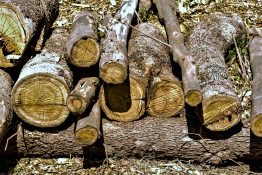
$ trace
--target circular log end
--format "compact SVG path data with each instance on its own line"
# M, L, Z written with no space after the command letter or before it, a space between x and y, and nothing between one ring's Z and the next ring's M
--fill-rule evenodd
M32 125L40 127L52 127L60 125L64 120L68 117L69 111L66 105L66 100L69 93L69 89L65 82L46 73L39 73L26 77L17 83L14 87L12 93L12 101L14 110L19 117L26 122Z
M76 131L75 135L75 139L77 143L84 146L86 145L90 145L94 144L99 137L99 131L95 128L91 126L87 126L87 127L81 129L77 131Z
M129 82L125 80L124 84L112 85L110 87L106 87L104 84L101 88L100 95L100 102L102 110L104 111L108 118L113 120L126 122L129 121L137 120L138 119L144 114L145 110L145 96L146 94L145 89L146 89L144 85L138 80L134 78L130 77Z
M157 117L170 117L175 115L183 109L184 105L184 94L182 89L181 86L174 82L165 81L161 81L161 82L156 83L152 88L149 93L148 104L147 106L149 115Z
M194 107L201 103L202 101L202 93L200 91L196 90L191 90L187 92L185 96L185 100L187 104Z
M262 137L262 114L260 114L256 116L251 119L251 130L254 135L258 137Z
M87 104L87 102L82 98L78 96L74 95L70 95L67 99L67 106L70 111L74 113L80 114L83 113L86 108Z
M114 84L118 84L123 83L127 76L127 70L123 65L116 62L106 63L103 67L100 68L100 76L105 82Z
M70 61L73 64L78 67L89 67L97 63L99 59L100 55L100 49L99 45L97 41L91 38L83 37L83 38L77 41L72 48L71 56Z
M238 114L237 113L238 101L236 97L228 96L223 96L217 97L219 96L214 96L209 98L203 102L203 114L204 124L209 130L214 131L224 131L232 127L237 124L240 120L240 118Z

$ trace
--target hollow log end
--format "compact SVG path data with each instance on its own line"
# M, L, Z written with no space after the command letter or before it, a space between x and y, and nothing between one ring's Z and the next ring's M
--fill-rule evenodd
M119 84L124 82L124 81L127 77L127 69L121 64L117 62L111 62L104 65L104 66L100 68L100 76L105 82L115 84Z
M95 39L87 37L82 37L81 39L76 42L73 46L71 51L71 55L70 62L76 66L79 67L89 67L97 63L99 59L100 55L100 48L99 44Z
M86 106L88 106L87 102L82 98L79 96L73 95L69 95L69 97L67 99L67 106L70 111L74 113L81 114L84 112Z
M86 126L86 127L81 129L77 131L76 131L75 135L75 139L77 143L83 146L90 145L94 144L96 141L100 136L100 131L99 131L95 128L91 126Z
M16 84L13 89L11 98L14 110L19 117L26 122L32 125L40 127L52 127L60 125L68 117L69 111L66 105L66 100L69 93L69 89L65 82L47 73L38 73L26 77L22 79Z
M240 121L240 117L237 112L238 104L238 100L236 97L228 96L222 96L216 97L218 96L213 96L203 101L203 114L204 124L209 130L214 131L223 131L227 130L235 125Z
M251 126L251 130L254 135L258 137L262 137L262 126L261 128L262 124L262 114L260 114L256 116L251 119L251 124L250 122Z
M192 90L188 91L185 95L185 100L187 104L194 107L201 103L202 101L202 93L200 91L196 90Z
M108 118L112 120L121 121L125 122L137 120L138 119L144 114L145 110L145 99L144 101L146 94L145 89L146 89L144 84L140 81L137 79L130 77L129 82L127 81L123 84L113 85L109 87L104 86L106 85L101 86L100 95L100 104L102 109L105 113ZM124 86L129 86L130 84L130 90L126 87Z

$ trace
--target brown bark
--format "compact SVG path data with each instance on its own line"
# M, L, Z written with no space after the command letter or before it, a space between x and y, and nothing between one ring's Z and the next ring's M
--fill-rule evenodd
M262 137L262 107L261 109L262 101L262 88L261 90L262 82L261 78L262 72L262 68L261 70L262 62L262 37L258 36L255 36L252 40L249 46L250 60L253 74L252 89L252 102L251 121L251 130L254 134L255 135L259 137Z
M76 125L75 135L75 139L77 143L83 146L90 145L94 144L100 136L101 135L100 133L101 115L101 111L99 102L96 102L93 107L89 115L89 116L79 119Z
M110 20L108 26L109 26L107 32L106 36L101 43L102 47L102 51L99 66L100 71L100 76L105 82L110 83L116 84L123 83L127 77L128 60L127 57L127 39L129 31L129 26L131 23L133 16L138 4L138 0L123 0L120 10L116 13L115 17Z
M227 130L238 123L240 119L237 110L239 103L239 101L231 83L224 58L224 55L228 47L233 44L233 39L243 33L244 25L240 17L234 14L230 15L214 14L209 17L195 26L188 38L187 45L194 56L195 61L198 67L198 76L202 90L203 96L203 100L202 104L203 108L203 116L204 124L209 130L220 131Z
M43 51L27 62L21 71L20 75L12 91L12 104L17 115L26 122L32 125L43 127L53 127L59 125L68 117L69 111L66 105L66 101L69 94L69 89L72 83L72 74L64 58L65 44L68 38L68 32L64 29L58 28L53 31L51 38L46 43Z
M67 99L67 106L71 112L78 114L82 114L86 109L89 105L91 101L94 97L95 96L97 87L99 83L99 79L95 77L91 77L89 78L84 78L80 80L79 81L78 83Z
M94 14L85 11L80 13L75 16L70 37L67 43L67 53L69 57L68 58L69 62L73 64L78 67L89 67L97 63L99 59L100 55L100 50L98 41L98 37L96 33L97 29L97 20Z
M8 128L10 125L12 120L13 110L11 103L11 87L13 83L11 78L7 73L0 69L0 109L0 143L1 143L8 130Z
M154 0L154 2L157 8L158 12L159 18L163 20L165 24L166 30L168 36L169 42L172 48L172 52L174 60L179 63L180 66L182 71L182 79L185 96L185 102L192 106L196 106L202 102L202 94L197 75L197 70L196 66L194 62L194 59L189 51L186 47L184 43L184 36L180 29L179 23L175 13L174 1L168 0L163 1L159 0Z
M2 23L0 30L1 43L0 48L0 67L13 67L19 62L20 58L24 52L32 38L36 37L36 41L39 37L42 30L42 37L45 38L48 34L53 23L56 19L58 15L59 5L58 0L4 0L0 2L0 23Z

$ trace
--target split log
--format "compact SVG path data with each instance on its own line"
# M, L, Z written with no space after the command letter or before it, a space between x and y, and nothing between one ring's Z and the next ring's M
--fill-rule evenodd
M149 23L143 23L136 26L137 30L132 31L131 38L129 42L128 52L129 56L130 72L130 77L139 80L140 86L144 87L144 91L147 91L147 86L149 83L149 88L147 98L147 111L151 116L164 117L170 117L175 115L183 109L184 105L184 96L182 87L179 80L173 75L170 61L169 48L165 45L166 39L165 37L157 27ZM138 31L146 31L147 35L151 36L150 38ZM157 39L161 42L158 42L151 38Z
M71 112L79 114L82 114L86 109L89 105L92 99L93 99L95 95L96 89L99 83L99 79L95 77L91 77L89 78L84 78L80 80L79 81L78 83L67 99L67 106Z
M128 61L127 54L127 39L129 31L129 26L131 23L133 16L138 4L138 0L123 0L122 2L121 9L116 13L115 17L110 20L108 25L109 27L106 36L101 43L102 47L102 51L101 56L99 67L100 71L100 76L105 82L110 83L116 84L123 83L127 76Z
M159 0L154 0L154 2L157 8L159 18L163 20L165 24L166 30L168 36L169 42L172 48L172 52L174 60L174 61L178 62L181 68L182 72L182 79L185 96L185 99L186 103L192 106L196 106L202 102L202 94L197 75L197 69L193 58L191 54L187 48L184 43L184 36L180 29L179 23L177 17L175 13L175 5L174 1L168 0L163 1Z
M261 90L262 83L261 78L262 72L261 68L262 60L262 37L256 36L252 39L252 40L249 46L249 49L251 64L253 74L252 89L252 102L251 121L251 130L254 134L255 135L259 137L262 137L262 110L261 106L262 102L262 88Z
M221 14L210 15L209 18L200 23L195 26L188 38L187 45L194 56L195 61L198 67L198 77L202 88L203 98L202 104L204 125L209 129L215 131L221 131L226 130L237 124L240 119L237 110L239 104L239 100L234 90L228 74L227 67L224 59L224 55L228 47L233 44L233 39L243 33L244 24L240 17L234 14L228 16Z
M93 107L88 117L83 118L79 120L78 121L76 125L75 138L76 142L81 145L83 146L90 145L94 144L100 136L101 135L100 133L101 115L101 111L100 107L99 102L96 102Z
M11 87L13 82L12 81L11 77L7 73L0 69L0 109L0 143L1 143L8 130L8 128L10 125L12 120L13 110L11 103Z
M30 124L40 127L53 127L59 125L68 117L69 111L66 105L66 101L70 92L69 89L72 83L72 74L64 58L65 44L68 38L68 32L64 29L58 28L53 31L51 38L47 42L42 53L38 54L33 58L27 62L21 71L20 75L12 91L12 102L15 112L21 119Z
M100 55L100 47L98 41L98 37L96 33L97 29L97 20L94 14L93 14L89 12L81 12L75 16L73 23L72 30L70 37L67 44L67 50L68 58L69 62L73 64L78 67L89 67L97 63L99 59Z
M42 30L43 37L46 37L53 23L56 19L58 15L59 8L59 4L57 0L2 0L0 3L0 63L0 67L11 67L15 66L19 62L20 58L28 45L32 38L37 35L39 36Z

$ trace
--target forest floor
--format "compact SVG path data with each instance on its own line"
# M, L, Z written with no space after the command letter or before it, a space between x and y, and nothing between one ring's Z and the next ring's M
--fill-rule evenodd
M30 158L23 158L15 160L7 160L4 164L0 165L0 175L1 175L1 167L4 166L5 170L10 174L24 175L31 174L71 174L124 174L128 175L137 174L153 174L157 175L170 174L183 174L200 175L205 174L209 175L216 174L228 174L232 175L245 174L251 174L249 165L236 162L232 162L232 165L224 167L216 167L208 165L196 165L191 162L176 160L157 160L151 157L145 157L141 159L127 158L122 159L112 158L105 159L99 166L95 167L87 168L82 158L64 158L52 159ZM181 25L181 29L185 34L197 23L210 14L218 12L227 13L237 13L242 17L245 23L246 27L254 27L262 29L262 0L179 0L176 1L179 13L179 20ZM236 43L228 52L226 59L234 86L241 100L241 107L240 111L243 118L250 118L250 108L251 86L252 76L250 68L248 52L248 39L239 39ZM83 10L90 10L96 12L99 20L102 21L105 15L109 12L114 15L120 5L120 0L60 0L60 14L54 26L65 27L70 29L74 15ZM148 15L144 15L143 11L139 11L142 20L154 23L158 23L156 12L153 8ZM104 33L104 29L100 26L99 31L102 37ZM245 66L240 67L241 64Z

